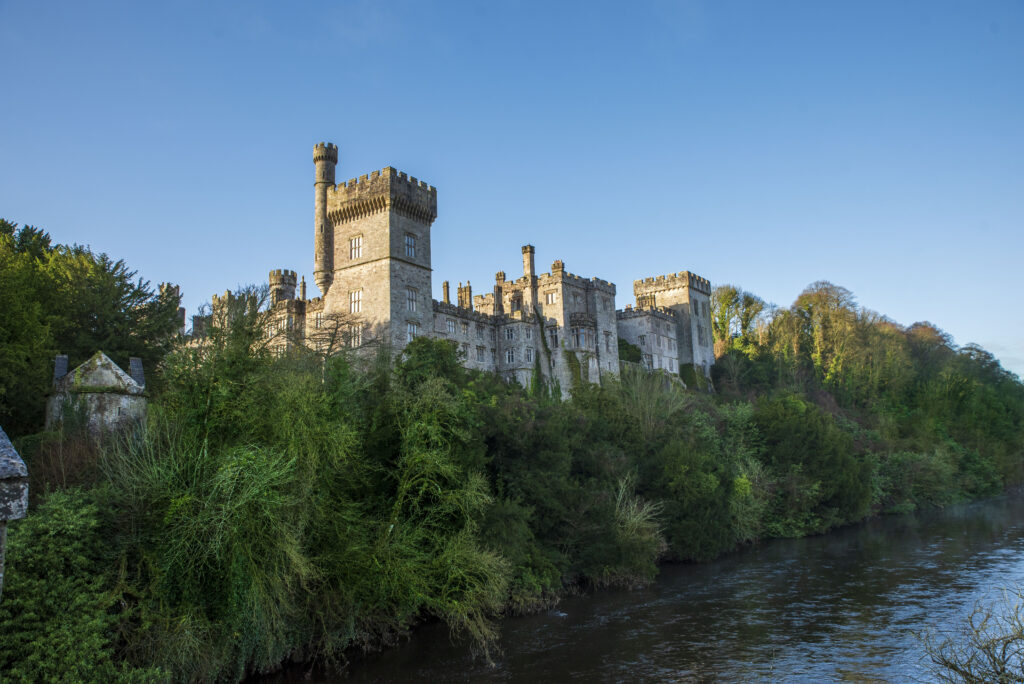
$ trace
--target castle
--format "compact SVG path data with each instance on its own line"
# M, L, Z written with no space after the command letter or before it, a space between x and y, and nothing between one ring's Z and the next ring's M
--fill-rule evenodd
M635 305L615 311L616 285L598 278L586 278L568 272L560 259L553 262L549 272L537 274L534 246L522 246L522 276L509 279L504 271L497 271L492 291L474 295L469 281L457 288L455 303L451 303L448 280L442 283L442 301L432 300L431 227L437 216L437 189L390 166L336 185L337 145L321 142L314 147L314 279L323 296L307 300L304 277L300 283L294 270L271 270L269 281L274 330L288 330L285 344L305 344L327 354L338 345L357 347L378 340L398 350L420 335L455 341L466 367L494 372L528 387L536 374L566 391L578 381L598 382L602 374L619 375L619 338L639 347L643 366L676 374L685 363L707 375L714 360L711 330L709 281L688 272L634 281Z

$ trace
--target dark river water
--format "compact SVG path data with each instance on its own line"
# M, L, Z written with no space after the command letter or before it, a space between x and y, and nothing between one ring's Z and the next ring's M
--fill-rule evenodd
M643 589L601 592L565 600L548 613L502 621L500 652L493 668L472 654L466 642L453 642L443 625L426 625L394 649L356 659L344 672L312 672L311 681L382 682L491 682L768 681L930 681L916 633L952 630L978 601L997 601L1002 587L1024 583L1024 496L1017 495L925 513L885 517L815 538L770 541L707 564L665 565L655 584ZM280 681L300 681L306 670L295 669Z

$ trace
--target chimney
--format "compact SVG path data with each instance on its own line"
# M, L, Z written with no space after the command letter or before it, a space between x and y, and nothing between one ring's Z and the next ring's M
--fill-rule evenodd
M535 267L534 262L535 248L531 245L526 245L522 247L522 251L524 275L528 280L532 280L535 276Z
M145 387L145 382L142 361L139 357L130 357L129 362L129 374L136 383L141 387Z
M68 373L68 355L57 355L55 358L55 362L53 382L56 383Z
M449 281L445 280L442 284L442 288L443 296L442 301L446 304L450 304L450 300ZM458 288L461 290L461 283Z

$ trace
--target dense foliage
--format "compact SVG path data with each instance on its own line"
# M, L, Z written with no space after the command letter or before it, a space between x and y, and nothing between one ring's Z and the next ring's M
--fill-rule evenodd
M11 436L40 431L55 353L68 354L71 367L79 365L100 349L125 369L130 356L141 357L146 368L153 368L166 352L179 322L177 318L178 298L169 292L160 296L122 262L80 246L53 245L48 233L30 226L21 227L0 218L0 398L0 423Z
M632 585L653 579L658 560L703 560L760 538L818 533L872 514L983 496L1021 479L1024 450L1024 387L979 348L956 349L930 325L904 329L855 307L849 292L816 283L788 310L772 312L747 292L716 293L715 330L721 332L715 394L688 389L677 379L625 365L621 379L576 387L567 402L536 386L529 391L462 367L454 344L417 338L396 358L386 349L319 355L300 349L277 354L257 292L240 295L211 323L204 341L178 345L159 366L160 388L145 425L94 452L96 470L87 488L53 492L10 534L9 587L0 608L0 672L27 673L47 649L76 664L74 679L235 680L292 659L344 660L346 649L384 645L422 619L441 620L487 653L495 641L495 616L547 606L568 586ZM73 630L59 623L68 606L77 607Z

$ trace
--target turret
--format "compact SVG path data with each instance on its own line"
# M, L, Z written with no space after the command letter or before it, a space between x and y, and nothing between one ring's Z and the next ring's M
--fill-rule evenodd
M441 300L446 304L450 304L450 300L449 281L445 280L442 284L443 299ZM461 289L461 282L458 288Z
M528 280L532 280L536 276L534 262L535 248L531 245L523 245L522 251L524 275Z
M506 275L504 271L499 271L496 275L496 280L494 288L494 306L493 315L500 315L504 314L503 295L503 286L506 280Z
M533 312L537 304L537 296L535 264L535 249L533 245L523 245L522 251L524 274L526 281L526 286L523 291L523 298L522 305L525 310Z
M333 265L334 245L333 227L327 218L327 190L335 185L335 170L338 159L338 149L335 144L320 142L314 148L314 162L316 167L315 180L315 210L314 214L315 234L315 248L314 279L322 295L326 294L333 280L334 263Z
M295 298L297 279L297 275L295 271L283 269L270 270L269 278L270 302L272 306L281 301L290 300Z
M467 280L465 287L460 284L457 293L459 307L471 310L474 308L473 301L471 282Z

